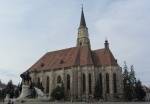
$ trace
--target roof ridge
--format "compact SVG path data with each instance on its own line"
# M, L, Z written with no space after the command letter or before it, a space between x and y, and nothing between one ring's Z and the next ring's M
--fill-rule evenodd
M79 46L77 54L75 59L73 65L76 65L76 60L77 62L77 64L81 65L80 64L80 50L81 46ZM77 60L78 58L79 60Z
M91 58L92 64L94 64L93 61L93 60L90 47L88 45L88 51L87 58L87 65L88 63L88 59ZM89 56L90 54L90 57L88 57Z

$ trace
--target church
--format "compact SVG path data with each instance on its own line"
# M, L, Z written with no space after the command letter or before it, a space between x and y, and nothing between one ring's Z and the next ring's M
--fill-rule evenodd
M48 52L43 56L28 69L29 72L32 79L32 82L37 83L37 81L41 81L44 88L44 93L50 95L54 88L55 88L59 85L60 87L62 82L63 82L65 89L66 99L70 100L71 99L77 99L77 97L79 101L88 101L89 98L93 98L94 88L95 85L97 81L99 81L102 93L103 96L105 100L110 101L114 101L118 99L122 96L123 92L122 72L122 68L118 65L117 60L113 55L109 47L109 44L106 38L103 48L95 50L91 50L91 46L88 32L88 28L87 28L83 10L83 8L82 7L80 24L79 26L77 36L78 34L76 46L70 48Z

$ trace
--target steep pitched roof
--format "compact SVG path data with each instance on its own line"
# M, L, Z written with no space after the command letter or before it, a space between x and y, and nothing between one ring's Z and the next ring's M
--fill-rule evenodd
M85 46L80 46L66 49L50 52L47 53L42 57L32 66L27 70L31 71L35 71L33 70L39 71L53 69L68 67L77 66L95 65L96 66L106 66L111 65L113 66L118 65L117 62L114 57L110 50L105 48L103 49L96 50L92 51L91 50L89 45L83 45Z
M39 71L51 69L54 69L66 67L77 66L91 65L93 64L91 52L90 47L88 45L84 45L84 46L75 47L61 50L50 52L47 53L37 61L34 65L29 68L29 71L33 71L35 70Z
M105 66L112 65L113 66L118 65L116 60L113 55L111 51L108 49L103 48L103 49L96 50L92 51L93 56L94 64L98 66Z
M146 87L148 86L143 85L142 88L146 93L150 93L150 88Z

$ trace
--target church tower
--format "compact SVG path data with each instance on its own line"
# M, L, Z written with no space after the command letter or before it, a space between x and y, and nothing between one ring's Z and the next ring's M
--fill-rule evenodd
M86 24L83 11L83 7L82 6L81 16L80 25L78 29L78 33L77 44L76 46L91 45L90 44L89 36L88 31L88 27L87 29Z

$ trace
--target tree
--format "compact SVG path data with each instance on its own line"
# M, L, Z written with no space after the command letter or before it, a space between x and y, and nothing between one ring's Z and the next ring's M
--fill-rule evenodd
M132 95L132 99L136 98L135 97L135 93L134 89L135 91L136 80L135 73L133 65L132 64L130 70L131 68L131 70L129 74L130 81L131 91Z
M61 87L60 96L61 94L61 99L65 99L65 88L63 83L62 81Z
M131 82L129 75L128 68L126 64L126 62L123 63L125 64L123 70L124 68L123 78L124 92L124 99L127 101L131 101L132 99L131 86L130 88Z
M0 90L0 98L2 98L2 90Z
M61 90L61 88L62 87L58 86L52 91L51 95L53 99L60 100L61 98L61 94L60 96Z
M19 87L20 89L20 82L14 92L14 94L15 98L19 97L19 91L20 93Z
M10 98L13 98L14 96L14 87L11 79L6 86L5 90L5 94L4 94L6 97L6 94L10 94Z
M146 94L142 88L142 85L140 80L136 80L135 73L133 65L132 64L130 69L132 70L129 72L128 73L128 68L126 64L126 62L124 62L125 64L123 70L124 68L123 78L124 92L124 97L126 101L130 101L135 99L135 98L139 100L142 100L145 96Z
M143 100L146 95L146 92L143 90L141 81L139 79L136 81L135 90L135 97L139 100Z
M98 99L102 98L102 90L100 86L100 82L101 81L97 80L94 87L94 98L98 100Z
M130 67L131 71L129 75L131 82L133 86L135 85L136 81L135 73L133 65L131 65L131 69Z

